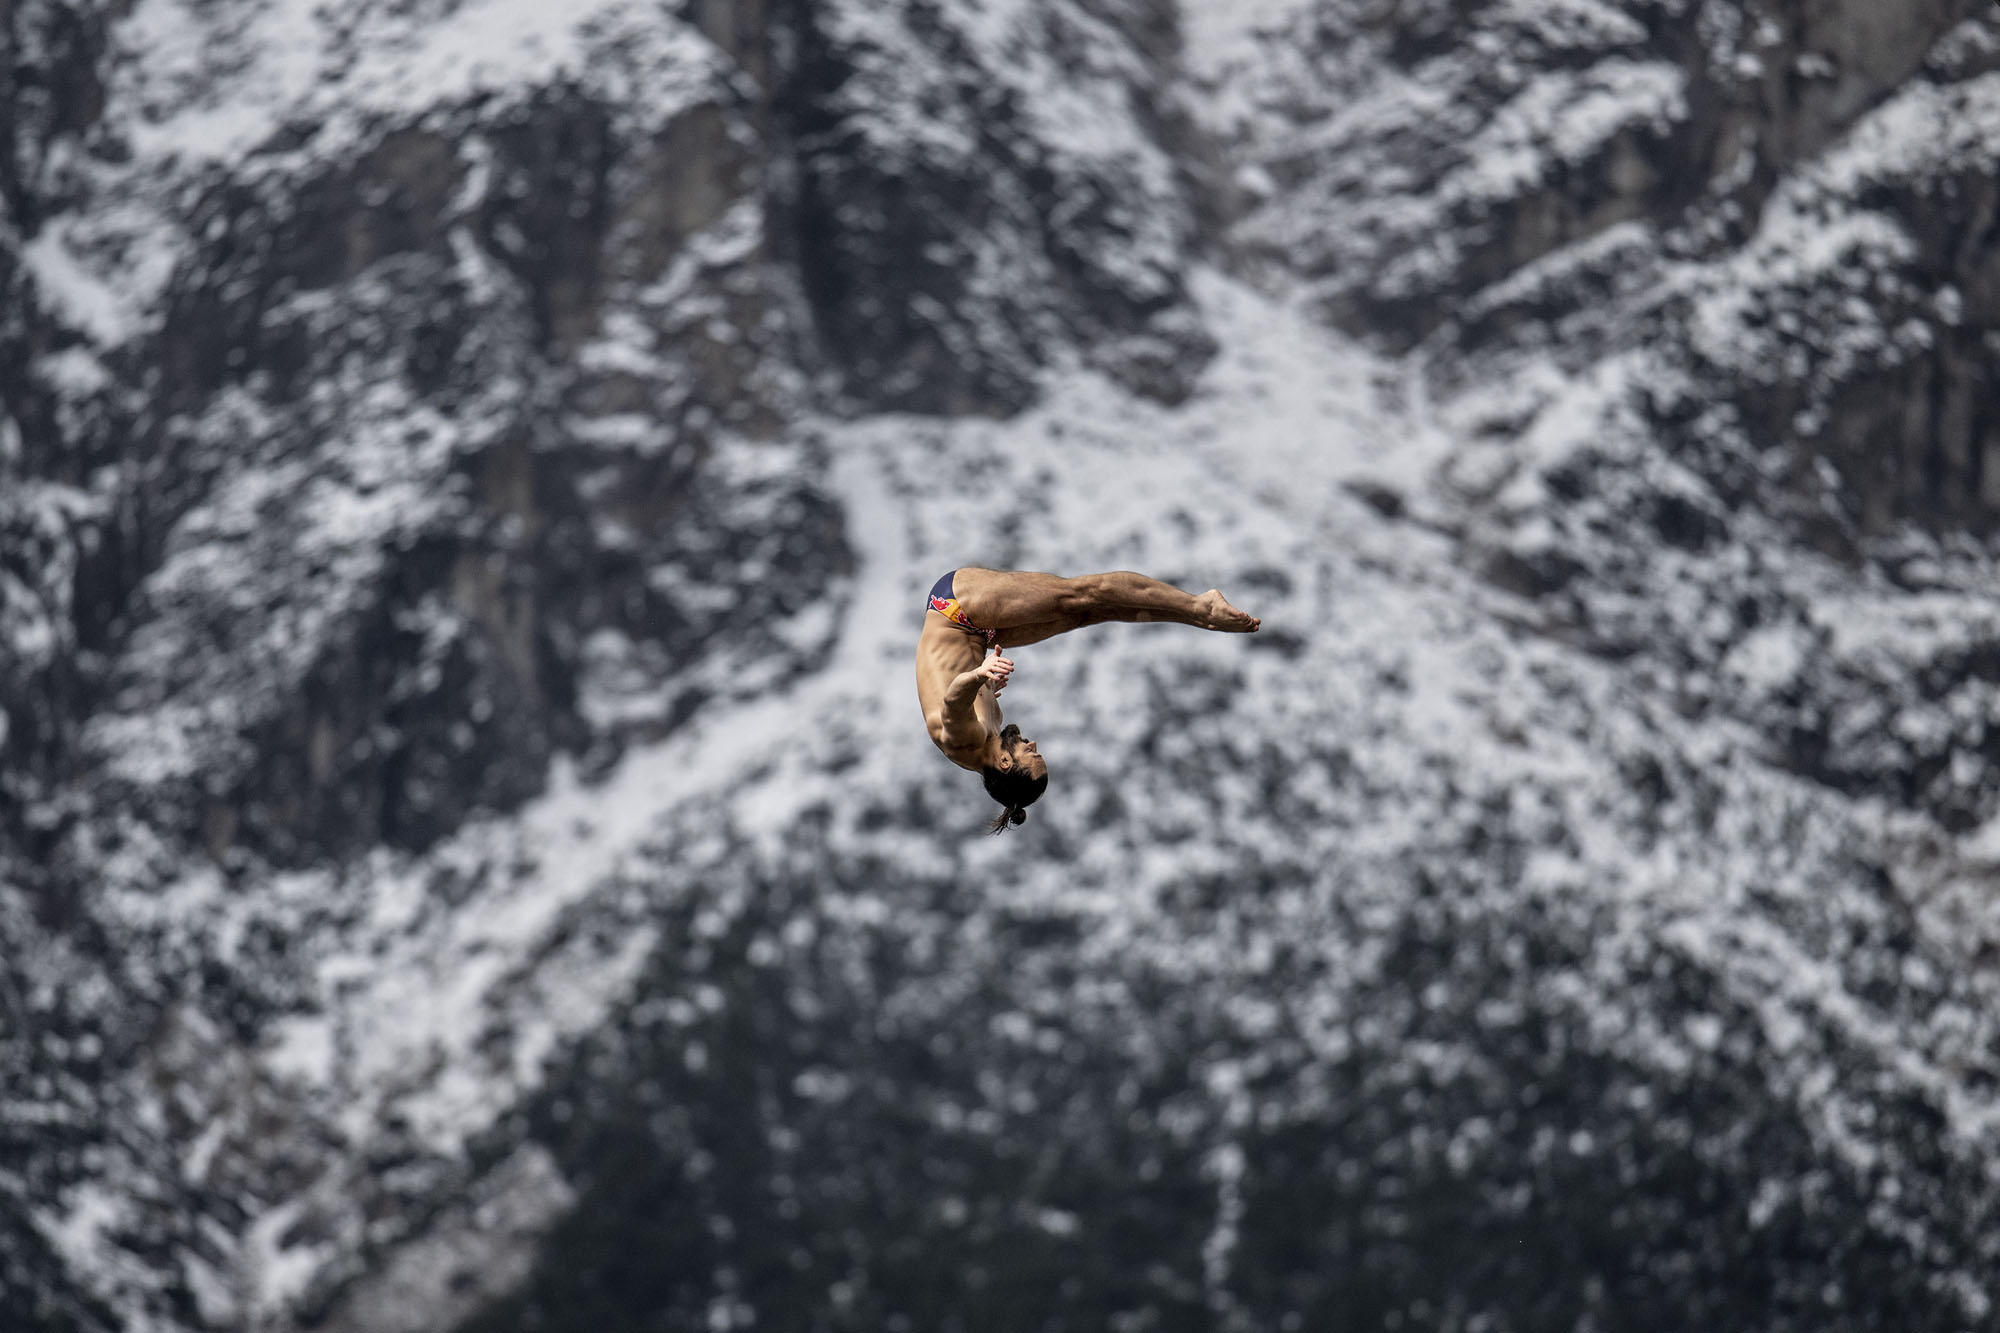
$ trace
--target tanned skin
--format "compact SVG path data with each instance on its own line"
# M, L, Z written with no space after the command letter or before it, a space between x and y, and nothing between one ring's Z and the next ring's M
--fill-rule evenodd
M1109 622L1170 622L1221 632L1250 633L1260 629L1261 620L1234 607L1215 589L1196 596L1145 575L1124 571L1065 578L1051 574L966 567L956 571L952 590L969 620L999 634L995 651L988 655L983 642L935 611L926 611L917 651L917 690L931 738L950 761L973 772L992 766L1006 772L1021 764L1029 777L1043 777L1047 770L1034 742L1018 734L1003 743L1003 717L997 700L1015 668L1004 649L1030 645L1068 631Z

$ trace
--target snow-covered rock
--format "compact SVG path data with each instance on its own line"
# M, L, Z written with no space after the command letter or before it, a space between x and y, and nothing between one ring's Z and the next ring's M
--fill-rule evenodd
M303 0L0 2L0 199L0 1324L33 1329L1756 1327L1970 1329L1994 1320L2000 707L1993 226L2000 22L1963 0L1513 0L1385 5L1371 0L754 0L303 4ZM922 590L971 562L1073 571L1126 567L1229 593L1266 623L1254 639L1117 625L1023 649L1008 714L1041 740L1055 779L1025 829L980 840L982 795L931 752L908 683Z

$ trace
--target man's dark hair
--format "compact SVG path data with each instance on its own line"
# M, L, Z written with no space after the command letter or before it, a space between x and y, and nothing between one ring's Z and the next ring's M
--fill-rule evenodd
M987 827L990 834L1001 834L1011 825L1018 825L1026 821L1026 807L1034 803L1044 793L1048 781L1046 771L1038 778L1028 776L1021 764L1017 763L1007 771L990 765L981 769L986 792L1006 809ZM1002 730L1002 739L1010 748L1019 736L1019 727L1010 724Z

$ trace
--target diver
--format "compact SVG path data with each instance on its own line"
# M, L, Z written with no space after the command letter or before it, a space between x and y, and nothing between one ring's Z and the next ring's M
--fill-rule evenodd
M1027 646L1068 631L1109 622L1171 622L1222 632L1257 632L1261 620L1234 607L1215 589L1196 596L1148 576L1122 571L1065 578L1053 574L963 567L941 577L929 594L917 651L917 689L931 738L953 764L981 773L987 793L1004 808L988 829L995 834L1026 821L1026 809L1046 791L1048 769L1034 741L1023 736L1018 726L1004 723L998 700L1015 667L1003 649Z

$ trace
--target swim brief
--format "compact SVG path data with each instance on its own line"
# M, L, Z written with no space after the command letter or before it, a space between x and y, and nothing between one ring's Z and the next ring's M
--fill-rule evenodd
M977 626L968 618L954 594L953 580L957 571L953 570L941 577L934 586L928 598L927 609L941 614L961 629L983 638L988 647L994 646L998 637L997 631L983 629Z

